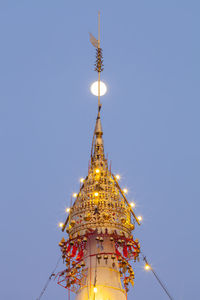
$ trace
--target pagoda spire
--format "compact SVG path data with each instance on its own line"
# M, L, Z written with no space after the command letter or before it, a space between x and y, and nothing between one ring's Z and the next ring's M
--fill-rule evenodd
M101 106L98 107L98 112L96 121L95 132L96 137L102 137L103 133L101 122L100 114Z
M96 88L98 99L98 107L96 121L93 136L91 152L91 161L88 170L87 176L81 182L79 193L74 195L75 199L73 204L70 208L68 217L62 227L62 231L66 230L68 234L68 240L61 240L60 245L62 253L62 258L66 265L65 269L58 274L58 284L76 293L76 300L105 300L109 299L116 300L127 300L128 284L134 285L134 271L129 261L138 259L140 251L139 241L133 239L132 231L134 230L136 218L131 207L119 185L117 179L108 168L108 163L104 153L103 131L101 121L101 107L100 96L104 94L100 90L100 77L103 67L102 49L100 47L100 14L98 14L98 40L90 33L90 40L92 44L96 49L96 60L95 69L98 73L98 80Z
M99 165L105 161L104 146L103 135L103 131L102 127L100 114L101 106L98 106L98 111L96 121L95 128L93 136L92 146L91 153L91 163L97 165Z

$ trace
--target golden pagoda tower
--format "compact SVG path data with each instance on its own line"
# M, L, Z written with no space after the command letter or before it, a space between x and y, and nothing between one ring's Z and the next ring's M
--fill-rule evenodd
M61 248L63 261L65 265L65 269L58 274L58 283L67 289L76 293L76 300L126 300L129 286L134 285L134 272L131 263L139 259L140 247L138 240L133 237L132 232L135 227L135 223L140 224L138 219L135 215L131 205L126 198L125 192L120 187L118 182L119 176L113 174L105 157L104 150L103 133L100 115L101 110L100 97L100 87L101 89L100 75L103 69L102 56L102 50L100 47L100 24L99 28L98 41L90 34L90 39L92 43L96 48L96 60L95 69L98 73L98 109L95 127L92 144L90 162L87 176L81 180L81 186L73 204L68 210L69 215L66 221L62 226L62 232L66 231L68 235L67 239L63 238L59 244Z

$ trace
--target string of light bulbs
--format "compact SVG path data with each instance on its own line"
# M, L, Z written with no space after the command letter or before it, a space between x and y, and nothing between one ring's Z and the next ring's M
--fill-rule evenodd
M66 221L65 223L61 222L59 222L58 225L60 228L65 229ZM133 201L128 203L130 206L130 208L135 208L136 206L135 202ZM115 179L117 179L118 182L121 178L122 177L118 174L115 174L117 175L114 175ZM128 194L128 190L129 189L125 188L121 191L126 195ZM65 212L69 215L71 208L69 207L68 206L65 210ZM138 217L137 215L137 219L140 223L143 219L143 218L140 214ZM76 199L78 195L75 191L73 194L72 192L72 196L75 200ZM85 180L84 178L80 178L80 184L83 184ZM94 194L95 197L98 197L99 195L99 193L95 191ZM101 170L97 169L94 171L98 174L100 171Z

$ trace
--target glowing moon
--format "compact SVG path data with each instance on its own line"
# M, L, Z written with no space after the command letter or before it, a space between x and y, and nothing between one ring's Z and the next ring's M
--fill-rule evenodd
M96 81L93 83L92 84L90 88L91 93L96 96L98 96L98 81ZM105 95L107 91L107 87L105 83L101 81L100 82L100 96L104 96Z

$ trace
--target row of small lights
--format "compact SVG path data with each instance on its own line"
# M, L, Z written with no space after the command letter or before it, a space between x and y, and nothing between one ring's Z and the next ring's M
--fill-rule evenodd
M119 179L121 178L119 174L118 174L114 176L117 180L121 180ZM123 190L124 194L127 194L128 193L128 189L124 188ZM135 203L133 202L131 202L130 205L133 209L135 207ZM76 198L78 194L77 193L73 193L72 195L75 199ZM85 179L84 178L80 178L80 183L83 183ZM142 216L138 216L137 219L140 221L142 221ZM59 228L60 227L62 228L64 224L60 222L59 224ZM99 193L97 192L95 192L94 195L96 197L98 197ZM70 208L66 208L66 212L68 213L70 212ZM101 172L99 171L101 170L97 169L95 171L97 174Z
M127 194L128 193L128 189L124 188L123 190L124 194ZM131 202L130 205L133 209L135 207L135 203L133 202ZM117 180L120 180L120 175L117 174L115 177ZM140 221L142 221L142 216L138 216L137 219Z
M149 264L145 264L145 270L147 270L147 271L151 269L150 265ZM115 177L117 180L121 180L119 179L121 178L119 174L115 175ZM128 193L128 189L124 188L123 190L124 194L127 194ZM133 209L135 207L135 203L133 202L131 202L130 205ZM73 193L72 195L75 199L76 198L78 194L77 193ZM142 216L138 216L137 218L141 223L142 219ZM65 225L61 222L59 224L60 229L61 228ZM83 183L85 179L84 178L80 178L80 183ZM96 197L98 197L99 193L97 192L95 192L94 195ZM66 212L68 213L70 212L70 208L66 208ZM99 171L101 170L97 169L95 171L97 174L101 172ZM95 286L94 288L94 293L98 292L97 291L97 289Z

